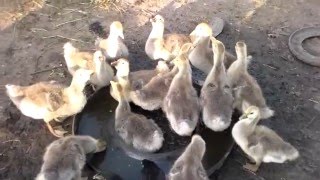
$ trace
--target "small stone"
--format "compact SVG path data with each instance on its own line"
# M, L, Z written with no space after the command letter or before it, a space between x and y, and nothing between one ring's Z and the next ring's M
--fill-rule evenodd
M314 106L314 110L315 109L320 112L320 104L315 104Z

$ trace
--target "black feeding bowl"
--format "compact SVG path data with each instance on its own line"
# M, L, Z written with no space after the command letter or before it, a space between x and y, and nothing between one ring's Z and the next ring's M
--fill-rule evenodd
M105 87L95 93L89 98L88 102L82 112L78 114L74 117L73 134L82 135L89 135L96 138L107 140L107 150L101 153L91 154L87 156L87 163L94 169L99 172L108 179L117 179L132 180L137 179L164 180L171 167L175 160L182 152L191 140L191 137L182 137L178 135L171 129L167 120L162 110L151 111L147 111L137 106L131 104L132 111L144 115L148 118L153 118L163 132L165 140L163 146L158 152L152 153L143 153L136 150L131 146L126 145L114 129L115 112L118 102L113 99L109 93L109 87ZM202 162L209 176L217 169L220 168L224 160L225 160L232 148L234 143L231 133L231 128L219 133L214 132L207 128L200 122L194 133L201 135L206 142L206 152ZM233 115L233 122L240 116ZM200 91L200 86L195 84L194 87Z

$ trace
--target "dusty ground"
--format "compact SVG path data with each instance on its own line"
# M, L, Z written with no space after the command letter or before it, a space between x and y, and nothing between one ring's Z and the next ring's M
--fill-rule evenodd
M320 7L320 0L245 0L241 1L233 0L195 0L191 3L173 2L164 0L156 2L149 0L140 0L135 5L125 4L116 8L111 8L109 12L91 6L85 1L51 1L41 7L32 3L40 1L32 1L30 7L19 9L23 13L16 16L9 13L1 12L0 30L0 112L0 179L10 179L14 180L34 178L41 166L41 159L45 146L56 138L50 135L43 122L34 120L21 115L5 95L4 85L10 83L28 85L39 81L52 79L66 83L70 83L70 77L66 70L62 53L62 44L69 40L85 49L93 49L94 36L88 31L88 25L95 20L101 21L107 28L112 20L121 20L124 24L126 41L131 53L131 58L135 63L133 68L143 68L150 64L145 62L144 45L151 27L148 21L149 16L159 13L165 17L167 32L189 33L200 21L210 21L211 17L217 16L223 18L227 23L223 33L218 37L230 51L234 52L235 42L241 39L247 41L249 53L255 58L249 68L261 85L269 105L277 112L272 119L263 121L296 147L300 152L301 156L297 161L284 164L264 164L256 175L244 171L241 166L246 162L239 148L235 148L222 168L212 179L234 179L311 180L319 179L320 175L320 133L319 129L320 125L319 117L320 111L320 73L319 69L302 63L294 58L289 52L287 43L290 33L299 28L314 25L319 25Z

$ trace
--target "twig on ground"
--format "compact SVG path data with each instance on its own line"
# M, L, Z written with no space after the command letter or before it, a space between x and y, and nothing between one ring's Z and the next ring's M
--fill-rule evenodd
M272 69L276 70L278 69L274 67L267 64L263 64L263 65Z
M8 140L6 141L0 142L4 144L10 142L17 142L21 143L21 141L19 140Z
M63 66L59 66L51 68L38 71L32 73L29 75L33 75L45 72L51 71L55 69L64 68Z
M317 104L320 104L320 102L315 100L311 98L309 99L308 100Z
M76 29L76 31L80 31L84 29L86 29L87 31L88 25L86 24L80 27L81 28Z
M15 40L16 28L17 23L15 23L13 31L13 36L12 34L13 42Z
M44 6L35 1L31 1L34 3L40 8L41 8L43 7Z
M48 3L44 4L47 5L47 6L55 9L59 10L61 9L57 7L50 4L46 4Z
M288 61L288 59L283 56L280 56L283 60Z
M120 12L121 15L124 11L124 10L125 9L121 8L114 3L112 2L110 2L112 6L113 5L115 7L118 12Z
M84 18L80 18L73 20L62 23L55 25L55 28L57 28L63 25L75 22L80 21L88 18L86 17Z
M38 67L39 62L40 58L47 52L46 50L44 51L40 54L36 60L35 67L36 70Z
M10 165L7 165L1 168L0 167L0 171L4 170Z
M30 29L32 32L41 31L46 31L47 33L48 30L41 28L32 28Z
M61 15L65 15L70 13L77 12L85 15L90 14L88 12L80 10L74 9L65 8L64 10L69 11L69 12L59 14Z
M37 12L38 15L43 16L49 17L50 15L43 13Z
M88 42L87 42L77 39L67 37L60 35L52 35L54 36L50 36L42 37L42 39L54 38L58 38L67 39L73 41L85 43L90 43Z
M304 128L307 128L314 122L315 118L314 116L305 126Z
M39 69L38 68L39 61L42 56L43 58L43 56L49 49L49 48L55 44L56 44L56 42L52 42L54 43L51 43L45 47L46 49L37 57L35 65L35 70Z

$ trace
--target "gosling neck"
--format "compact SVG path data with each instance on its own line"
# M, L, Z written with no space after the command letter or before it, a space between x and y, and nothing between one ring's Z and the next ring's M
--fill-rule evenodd
M104 63L99 60L96 60L95 63L95 73L97 74L98 78L101 73L103 69L102 70L103 64Z
M224 64L223 63L225 56L225 52L223 51L224 52L214 53L213 59L214 65L213 64L213 69L218 70L223 70L221 69L225 70Z
M253 118L249 124L252 128L253 129L255 129L257 125L260 120L260 117L255 117L254 120Z
M101 61L96 61L95 64L95 71L97 79L101 82L107 81L106 80L105 75L108 73L107 64L104 59L101 63Z
M119 37L118 33L119 35L118 31L120 30L110 29L110 33L108 37L108 39L110 42L114 42L113 43L118 41L120 37Z
M237 62L240 69L241 69L245 72L247 72L247 63L248 65L247 58L247 53L245 52L243 53L238 53L237 56L237 61L239 62Z
M123 114L127 112L130 112L131 110L129 103L127 100L127 99L124 92L122 91L126 91L124 90L121 91L123 92L119 92L119 103L117 108L117 112L118 111L120 112L116 114L119 116L121 114Z
M180 78L186 78L191 80L191 68L188 61L186 60L187 61L183 63L178 66L179 72L178 70L177 76Z
M222 78L221 76L225 75L225 68L223 62L225 55L225 53L223 52L219 53L214 53L213 58L214 56L213 61L214 63L213 67L210 72L208 76L209 77L218 77L219 80L222 80L223 76Z
M149 38L163 38L164 30L164 24L153 24L152 26L152 30L149 36Z
M129 67L124 67L122 68L123 67L119 68L118 67L116 75L118 78L123 77L128 77L130 72Z
M192 143L188 146L183 154L185 154L187 158L188 156L190 159L191 160L195 162L201 162L202 159L204 155L205 151L205 145L201 144L198 142L190 142Z
M195 41L199 41L196 43L196 45L194 49L202 51L206 51L207 49L210 45L210 37L198 37L198 40Z
M79 93L83 94L83 91L86 85L86 82L85 82L81 80L78 80L75 76L72 80L71 84L67 89L67 91L72 91L74 93L80 94Z

